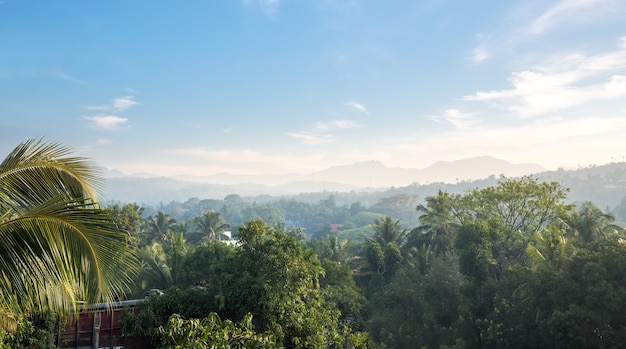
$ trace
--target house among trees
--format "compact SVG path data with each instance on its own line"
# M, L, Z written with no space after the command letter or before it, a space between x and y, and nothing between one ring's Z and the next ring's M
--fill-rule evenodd
M59 349L98 349L102 348L113 349L150 349L150 338L127 336L122 332L118 321L121 316L124 309L128 307L133 309L137 303L143 301L143 299L135 299L112 303L103 303L93 304L81 309L78 314L78 318L71 317L67 323L66 327L53 335L52 341Z

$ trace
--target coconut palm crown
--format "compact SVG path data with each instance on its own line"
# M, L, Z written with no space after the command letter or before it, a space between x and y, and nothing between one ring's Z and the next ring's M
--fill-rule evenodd
M96 166L86 159L71 156L71 149L58 143L34 139L19 144L0 165L0 314L19 314L43 310L66 311L77 308L77 304L93 302L111 302L120 299L131 282L137 267L136 255L128 243L128 235L117 227L110 215L96 201L96 195L102 187L103 183Z

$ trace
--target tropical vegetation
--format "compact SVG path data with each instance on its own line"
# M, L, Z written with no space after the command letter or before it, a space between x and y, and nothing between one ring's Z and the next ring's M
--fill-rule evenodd
M542 181L533 176L514 179L502 178L494 185L457 194L443 190L422 199L406 194L395 194L367 207L358 201L339 205L332 193L315 204L282 197L261 204L233 194L221 200L191 199L183 204L174 202L157 208L130 203L115 203L106 208L132 250L138 251L140 270L131 287L131 297L143 298L146 290L163 289L162 296L149 296L120 319L126 334L150 338L155 348L263 347L302 348L619 348L626 342L626 236L621 223L589 201L573 202L568 199L569 189L556 182ZM22 331L38 339L36 325Z
M180 280L161 297L153 297L139 305L138 316L128 318L129 333L150 335L157 345L163 341L163 319L178 315L183 319L201 319L213 312L223 319L241 321L250 313L254 331L272 334L280 347L421 348L475 348L618 347L623 343L626 323L621 315L625 312L626 247L624 231L611 214L604 212L590 202L575 204L567 201L568 189L555 182L543 182L531 177L503 179L495 186L453 194L442 190L413 207L417 225L412 227L377 210L381 207L404 207L390 198L369 208L356 203L338 207L331 196L315 205L292 202L290 207L280 198L270 210L253 203L256 212L282 212L283 216L317 224L323 220L328 225L313 233L283 224L272 226L257 217L235 228L240 242L235 246L207 239L189 245L179 269ZM365 214L371 218L357 235L351 222ZM219 212L236 220L237 210L231 206ZM239 212L246 212L245 202L237 198ZM395 197L402 203L408 197ZM289 207L299 210L298 217Z
M97 193L102 190L102 180L95 165L86 159L71 156L71 149L57 143L34 139L18 145L0 164L0 316L4 333L11 333L24 325L23 321L47 313L66 314L86 303L116 301L123 297L131 284L138 264L127 234L117 226L117 222L97 201Z

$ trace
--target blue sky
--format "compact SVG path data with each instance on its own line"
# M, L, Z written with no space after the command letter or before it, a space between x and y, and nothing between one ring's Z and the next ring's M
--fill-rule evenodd
M487 155L517 163L534 162L550 169L623 161L626 151L626 4L624 0L527 0L521 1L361 0L67 1L0 0L0 150L5 154L22 141L39 137L64 143L100 165L127 173L148 172L161 175L230 173L243 174L276 173L309 173L332 166L377 159L386 165L420 169L435 162Z

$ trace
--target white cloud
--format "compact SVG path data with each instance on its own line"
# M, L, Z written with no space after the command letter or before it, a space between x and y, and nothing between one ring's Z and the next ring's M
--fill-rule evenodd
M488 59L489 58L489 54L485 48L483 47L478 47L476 48L475 48L471 57L472 61L475 63L480 63Z
M488 91L480 91L462 98L466 101L482 101L514 112L523 117L530 117L558 111L591 102L626 96L626 38L620 38L618 48L612 51L589 56L580 53L574 54L561 54L553 56L531 69L512 73L509 79L512 87L508 89Z
M366 107L364 107L361 103L354 101L350 101L344 104L345 105L349 107L352 108L369 115L369 113Z
M466 128L475 125L480 121L475 117L475 113L464 113L457 109L447 109L443 114L439 115L434 115L428 116L433 120L437 122L445 122L450 124L457 128Z
M356 128L361 127L359 123L349 120L335 120L330 122L322 123L324 122L319 122L314 125L315 129L320 130L328 130L343 129Z
M359 123L349 120L339 119L341 120L334 120L327 122L318 122L313 125L310 130L308 130L297 132L289 132L285 134L294 139L299 140L303 143L309 145L320 145L335 142L336 138L330 131L363 127Z
M487 58L492 58L506 54L512 62L520 60L535 53L527 47L543 44L542 38L550 39L549 35L555 33L564 33L567 37L567 44L577 44L579 37L575 34L568 33L572 30L579 31L584 28L591 30L608 30L599 28L619 27L623 22L623 18L626 14L626 1L620 0L561 0L554 2L529 0L522 2L507 15L503 16L502 22L495 25L495 29L488 33L480 33L476 34L478 42L473 52L469 57L475 63L480 62ZM550 49L550 45L539 48L544 52ZM564 42L557 38L558 42Z
M615 11L616 1L610 0L563 0L551 7L544 12L529 25L528 29L528 33L533 34L541 34L565 22L578 22L591 21L601 19Z
M100 116L88 116L83 119L91 121L94 128L108 130L115 130L120 128L128 123L128 118L121 118L117 116L113 115L102 115Z
M141 103L135 101L133 96L124 96L117 98L113 99L113 106L114 110L121 111L127 110L135 106L140 104Z
M331 134L323 133L317 133L302 131L302 132L285 133L291 138L299 140L303 143L309 145L318 145L330 143L334 142L336 139Z
M119 112L123 112L130 109L135 106L142 104L134 100L134 96L121 96L123 97L114 98L110 104L96 105L86 106L83 108L87 110L106 111Z

